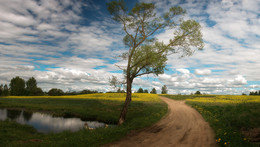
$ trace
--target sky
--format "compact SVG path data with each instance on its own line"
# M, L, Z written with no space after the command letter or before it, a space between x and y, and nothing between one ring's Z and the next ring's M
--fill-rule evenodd
M125 35L121 25L113 21L106 7L107 0L0 0L0 84L8 84L12 78L19 76L26 80L33 76L37 79L38 84L45 92L53 88L59 88L65 91L79 91L85 89L102 91L103 92L114 90L109 84L109 78L113 75L121 79L123 78L122 71L115 65L125 65L126 61L121 61L118 56L128 50L121 41ZM133 7L136 2L143 2L154 3L156 7L156 11L158 15L162 14L167 11L170 7L178 5L186 9L187 13L184 19L193 19L199 22L202 27L203 39L205 45L203 51L196 51L192 56L181 58L177 55L169 55L167 63L167 71L159 76L149 75L136 78L133 84L133 90L137 90L140 87L149 91L154 87L160 93L162 85L166 85L170 94L187 94L194 93L198 90L203 93L212 94L237 94L248 93L251 91L260 90L260 10L260 1L256 0L125 0L129 9ZM154 34L157 39L166 43L173 35L173 29L166 29Z

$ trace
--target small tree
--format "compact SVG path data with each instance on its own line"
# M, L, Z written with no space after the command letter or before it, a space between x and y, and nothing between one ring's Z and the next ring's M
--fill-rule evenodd
M155 13L155 5L152 3L137 3L129 12L123 0L119 0L115 1L108 2L108 10L112 16L114 20L121 24L126 35L123 39L124 44L129 50L120 56L123 60L127 60L127 64L124 68L120 67L124 72L126 80L126 97L124 105L121 112L118 124L122 124L125 120L129 105L131 101L132 91L132 86L133 80L137 77L148 74L154 74L156 75L164 73L166 66L167 56L174 53L181 53L181 57L191 55L195 51L191 49L191 47L195 48L202 49L203 47L202 35L200 31L201 27L196 21L192 20L183 21L182 17L186 12L183 8L176 6L170 8L168 12L160 16ZM175 28L175 31L173 33L172 38L169 38L169 43L159 42L156 40L155 35L156 32L162 31L167 28Z
M118 88L117 93L125 93L125 91L123 90L120 89L122 88Z
M161 94L167 94L168 93L167 86L165 84L162 88Z
M115 89L120 89L121 92L121 88L123 84L122 85L122 81L121 83L118 78L116 76L112 75L112 78L109 78L109 80L110 86L111 86Z
M147 89L146 89L142 92L145 93L149 93Z
M10 83L10 89L11 95L16 96L21 96L26 94L25 89L25 83L24 79L23 79L18 76L14 78L13 78Z
M138 93L144 93L144 90L141 88L139 88L137 92Z
M150 93L153 94L157 94L157 92L155 88L154 87Z
M48 91L48 95L53 96L59 96L64 95L64 93L61 89L53 88Z
M195 94L196 95L201 95L201 92L200 91L196 91Z

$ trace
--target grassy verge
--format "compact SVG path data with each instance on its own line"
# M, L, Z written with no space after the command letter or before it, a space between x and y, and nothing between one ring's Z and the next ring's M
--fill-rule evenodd
M186 100L186 103L190 105L194 108L201 113L205 120L210 123L210 125L216 133L216 140L219 146L244 147L249 147L260 146L259 141L254 143L260 136L254 136L253 131L260 128L260 105L259 101L260 97L252 96L202 96L204 97L199 96L195 96L191 97L187 96L173 95L169 95L165 97L167 97L178 100Z
M23 125L8 121L0 121L0 144L4 146L82 146L98 146L116 140L125 135L132 130L139 129L151 125L159 120L167 111L167 106L159 99L157 95L147 94L133 94L133 100L130 106L126 121L124 124L118 127L108 128L101 128L94 130L82 130L74 133L70 132L64 132L56 134L47 134L37 133L35 129L29 126ZM23 109L29 111L41 111L55 115L69 117L76 116L81 118L84 120L96 120L108 123L116 123L124 100L124 94L93 94L89 95L72 96L60 97L16 97L0 98L0 108L8 108Z

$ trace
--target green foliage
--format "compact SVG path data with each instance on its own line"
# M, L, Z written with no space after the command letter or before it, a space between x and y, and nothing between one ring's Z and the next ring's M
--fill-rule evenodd
M251 95L260 95L260 89L257 93L257 91L252 91L248 94Z
M167 56L167 52L162 50L164 49L160 47L165 45L162 43L157 42L155 45L144 45L138 48L136 48L135 53L134 57L133 55L131 66L132 64L132 76L135 77L141 76L147 74L152 73L156 75L164 73L164 70L166 66Z
M7 85L8 84L5 84L3 90L3 94L1 95L6 96L10 95L9 94L9 89Z
M121 17L120 19L120 15L121 15L127 11L127 7L126 9L124 0L119 0L117 1L112 1L109 3L107 3L108 9L108 10L113 17L114 20L116 21L120 21Z
M0 96L4 95L3 94L4 87L2 83L0 86Z
M144 90L141 88L139 88L137 92L138 93L144 93Z
M44 95L44 93L41 88L37 87L37 82L35 78L33 77L31 77L31 79L30 77L26 83L26 87L27 95L32 96L40 96Z
M53 96L59 96L64 95L64 93L61 89L53 88L48 91L48 95Z
M146 89L142 92L145 93L149 93L147 89Z
M199 49L203 49L202 33L200 32L201 26L195 20L190 20L184 21L181 19L186 12L187 11L178 6L171 7L168 12L163 15L163 17L159 16L155 13L155 5L152 3L138 3L130 10L127 9L123 0L118 0L107 3L108 9L114 20L122 24L123 26L123 30L126 34L123 40L124 44L129 47L129 51L122 54L122 58L129 61L126 69L124 69L126 75L129 74L130 76L125 77L132 79L139 76L152 73L156 75L164 73L165 68L167 59L167 55L174 53L183 53L182 56L191 55L194 51L189 47L194 47ZM171 27L175 28L172 38L169 38L169 44L165 44L161 42L156 41L154 33L167 27Z
M108 3L107 2L108 10L112 16L112 18L123 26L122 30L125 32L125 36L123 39L124 44L129 50L121 55L122 59L127 61L127 67L120 67L124 72L126 79L127 88L126 86L127 93L125 103L123 107L121 115L120 114L119 124L123 123L126 117L128 106L131 101L132 81L137 77L148 74L153 74L157 76L159 74L163 74L166 67L167 60L167 56L174 53L180 53L183 55L181 57L190 55L195 51L190 47L201 49L203 48L202 34L200 31L201 27L199 23L193 20L183 21L182 16L186 11L180 7L172 7L162 17L157 15L155 12L156 6L152 3L137 3L132 9L128 11L123 0L112 1ZM154 34L159 31L162 31L167 28L176 28L171 38L169 38L169 43L159 42L156 39ZM167 94L167 91L162 92Z
M33 88L31 92L31 96L43 96L44 94L43 90L41 88L37 87L36 87L34 88Z
M125 90L122 89L122 90L119 88L118 87L117 93L125 93Z
M27 81L25 83L24 79L23 79L18 76L14 78L10 81L10 90L7 85L8 84L3 85L2 83L0 86L0 96L8 96L10 94L14 96L26 96L24 95L33 96L43 96L44 94L44 93L41 88L37 87L37 82L35 78L33 77L32 77Z
M37 83L35 78L33 77L31 77L31 79L30 77L26 83L26 89L28 93L29 96L32 96L33 95L33 91L36 90L37 86Z
M157 94L157 92L155 88L154 87L150 93L153 94Z
M10 83L10 89L11 95L16 96L21 96L26 95L25 87L25 83L24 79L23 79L18 76L14 78L13 78Z
M201 95L201 92L200 91L196 91L195 94L197 95Z
M161 94L167 94L168 93L167 86L165 84L162 88Z
M33 77L31 77L31 79L30 77L26 83L26 89L30 91L32 89L37 87L37 83L35 78Z
M90 90L87 89L83 90L79 93L82 94L91 94L98 93L98 91Z

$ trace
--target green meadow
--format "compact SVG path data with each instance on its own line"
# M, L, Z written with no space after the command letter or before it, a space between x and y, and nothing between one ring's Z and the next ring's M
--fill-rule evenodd
M37 132L33 127L16 123L12 121L0 121L0 144L4 146L92 146L98 146L118 140L127 134L151 125L160 120L167 112L167 105L159 99L158 95L154 94L133 94L133 95L126 121L122 126L116 126L121 109L125 98L125 94L115 93L108 93L106 94L92 94L69 96L13 96L0 98L0 108L4 108L34 112L48 113L54 116L71 117L77 117L83 120L93 120L107 123L108 124L115 124L115 127L101 128L92 130L84 129L77 132L73 132L67 131L59 133L50 133L46 134ZM196 109L210 125L216 134L216 141L219 146L244 147L255 147L259 146L259 136L254 135L256 131L259 131L260 125L260 96L242 96L220 95L161 95L176 100L185 100L187 104Z
M191 106L196 109L200 113L201 113L204 118L210 125L213 129L216 135L216 141L219 146L242 147L256 147L260 146L260 135L259 137L260 131L260 96L244 96L222 95L163 95L166 97L177 100L185 100L187 104Z
M119 139L134 130L137 130L151 125L161 119L167 112L167 105L159 99L158 95L152 94L133 94L132 102L130 106L126 121L123 125L105 128L100 128L93 130L84 129L77 132L71 132L67 131L60 133L53 133L47 134L39 133L32 127L27 125L23 125L10 121L0 121L0 142L1 146L99 146ZM42 112L54 115L54 116L73 117L78 117L84 120L96 120L111 124L116 124L125 98L125 94L108 93L110 94L93 94L73 96L45 96L23 97L21 96L0 98L0 108L5 108L23 110L34 112Z

